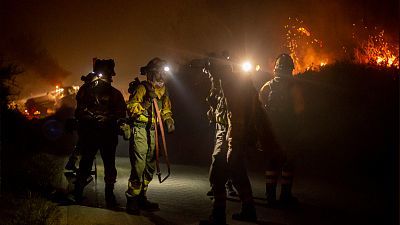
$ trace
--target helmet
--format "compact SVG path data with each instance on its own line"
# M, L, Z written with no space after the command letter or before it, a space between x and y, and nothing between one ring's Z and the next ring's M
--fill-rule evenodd
M164 86L165 74L166 71L167 73L166 66L166 61L161 59L157 57L156 57L151 60L150 60L146 66L140 68L140 71L141 75L145 75L147 76L147 80L153 82L156 86L160 87Z
M162 71L166 65L166 61L161 59L157 57L156 57L151 60L150 60L146 66L140 68L140 71L141 75L149 75L150 72L155 71Z
M112 59L103 59L105 60L94 58L93 61L93 71L97 74L101 74L107 76L114 76L116 75L114 70L115 64L114 60Z
M292 71L294 70L294 64L293 60L290 55L283 53L278 56L275 62L274 72L275 74L284 75L292 75Z

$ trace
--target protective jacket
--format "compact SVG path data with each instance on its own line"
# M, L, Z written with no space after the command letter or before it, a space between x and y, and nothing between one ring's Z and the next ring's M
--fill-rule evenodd
M206 99L209 105L209 109L207 113L208 119L209 117L210 122L215 123L223 124L224 125L228 125L227 110L227 102L222 88L222 84L220 79L211 78L211 87L209 92L209 96Z
M166 87L164 86L160 88L155 88L151 82L147 81L142 81L132 92L130 96L129 101L127 105L129 117L133 119L134 122L148 123L151 120L154 125L156 116L151 107L152 102L152 98L151 93L155 93L155 97L156 97L161 116L164 122L169 119L173 120L172 118L171 103Z
M260 100L267 112L272 113L279 113L288 112L297 114L302 112L304 109L304 103L303 103L301 91L298 85L297 86L294 79L292 76L288 77L284 77L276 76L265 84L263 86L260 91Z
M131 173L128 184L128 189L126 192L128 202L132 197L140 195L145 196L147 188L153 177L156 165L155 150L155 142L156 116L155 107L153 107L153 99L157 100L158 106L162 119L168 127L168 123L173 124L174 122L172 118L171 103L165 86L157 88L149 81L140 81L137 79L130 84L129 92L131 93L127 106L133 133L130 139L129 152L131 164Z
M120 91L111 86L111 84L102 80L97 80L92 82L84 84L79 90L76 97L77 101L77 107L75 112L75 116L79 121L84 122L116 123L117 120L121 118L125 118L126 114L126 107L124 99Z

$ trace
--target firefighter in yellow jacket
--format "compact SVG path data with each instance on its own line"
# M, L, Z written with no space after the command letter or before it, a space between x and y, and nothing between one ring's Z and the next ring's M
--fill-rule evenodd
M165 61L158 58L153 58L146 66L141 68L141 74L147 76L147 80L141 82L137 79L130 83L129 91L130 95L129 101L127 105L130 122L132 129L132 134L130 138L129 151L131 166L131 173L128 184L128 188L126 192L127 201L127 205L126 209L129 214L139 214L140 210L155 211L159 209L158 204L148 201L146 195L146 191L155 171L155 143L156 115L155 108L153 104L153 99L157 100L159 110L163 121L169 133L175 130L174 121L172 117L171 104L165 84L165 76L168 71Z

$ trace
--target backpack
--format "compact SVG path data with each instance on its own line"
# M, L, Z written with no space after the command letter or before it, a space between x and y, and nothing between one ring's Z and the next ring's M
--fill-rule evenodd
M141 82L138 78L137 76L134 80L135 81L133 81L129 83L128 93L132 94L131 95L135 93L137 88L141 83Z

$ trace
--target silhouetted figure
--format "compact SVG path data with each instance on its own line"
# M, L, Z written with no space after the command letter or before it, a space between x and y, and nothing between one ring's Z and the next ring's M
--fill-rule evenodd
M223 94L222 85L220 79L214 79L210 73L208 73L211 84L209 95L206 99L209 105L209 109L207 113L208 118L211 124L215 126L215 132L214 147L212 155L212 162L210 166L209 175L210 183L211 187L214 179L215 181L215 176L217 175L216 170L218 170L219 162L222 159L218 159L218 157L226 157L226 153L228 148L227 137L228 120L227 115L227 105L226 100ZM225 185L229 196L237 196L237 194L233 187L231 179L229 179ZM214 194L213 187L207 192L207 196L213 196Z
M292 206L297 203L297 199L292 196L293 170L293 159L288 153L293 152L294 145L293 141L299 122L298 117L302 112L304 107L302 93L293 76L294 64L292 58L286 54L280 54L276 60L274 71L274 78L267 82L260 90L259 97L270 119L274 136L282 151L282 155L266 154L266 190L267 204L270 206L277 206L277 203L283 207ZM277 202L276 191L279 176L280 178L281 188L280 201Z
M71 154L65 167L66 170L72 170L70 171L75 172L79 169L76 166L77 163L80 155L80 145L79 140L78 140ZM66 128L67 132L71 133L78 128L78 122L76 118L72 118L67 120L66 124ZM88 85L93 79L95 75L96 74L92 72L83 77L82 75L81 79L84 83L81 87Z
M232 215L232 219L253 222L257 221L257 217L253 198L252 189L246 169L245 165L246 153L246 147L250 145L255 145L258 137L265 137L274 140L266 136L272 133L263 132L269 130L266 128L262 129L263 125L268 126L267 122L266 113L263 114L262 107L258 99L258 94L253 85L249 74L232 72L232 67L228 64L220 60L212 60L207 66L205 70L214 80L220 82L222 90L223 105L226 109L224 117L228 119L227 136L227 143L228 147L225 152L224 149L215 156L210 180L214 193L214 197L212 213L208 221L200 221L200 224L226 224L226 190L225 185L228 179L231 178L234 186L238 192L242 205L241 211ZM268 146L272 149L276 148L273 143L263 142L264 146ZM263 121L256 121L259 117L263 118Z
M94 59L94 69L90 81L84 83L77 93L77 108L75 112L75 117L78 121L79 149L81 153L81 157L74 193L75 200L78 202L82 199L83 190L87 183L87 179L90 175L91 170L94 158L99 149L104 164L105 196L107 207L112 208L116 207L117 203L113 192L114 188L114 183L116 182L117 172L115 165L115 156L119 130L118 123L118 119L126 117L126 107L124 99L120 91L111 86L112 78L115 74L114 69L115 64L113 60L104 60Z

